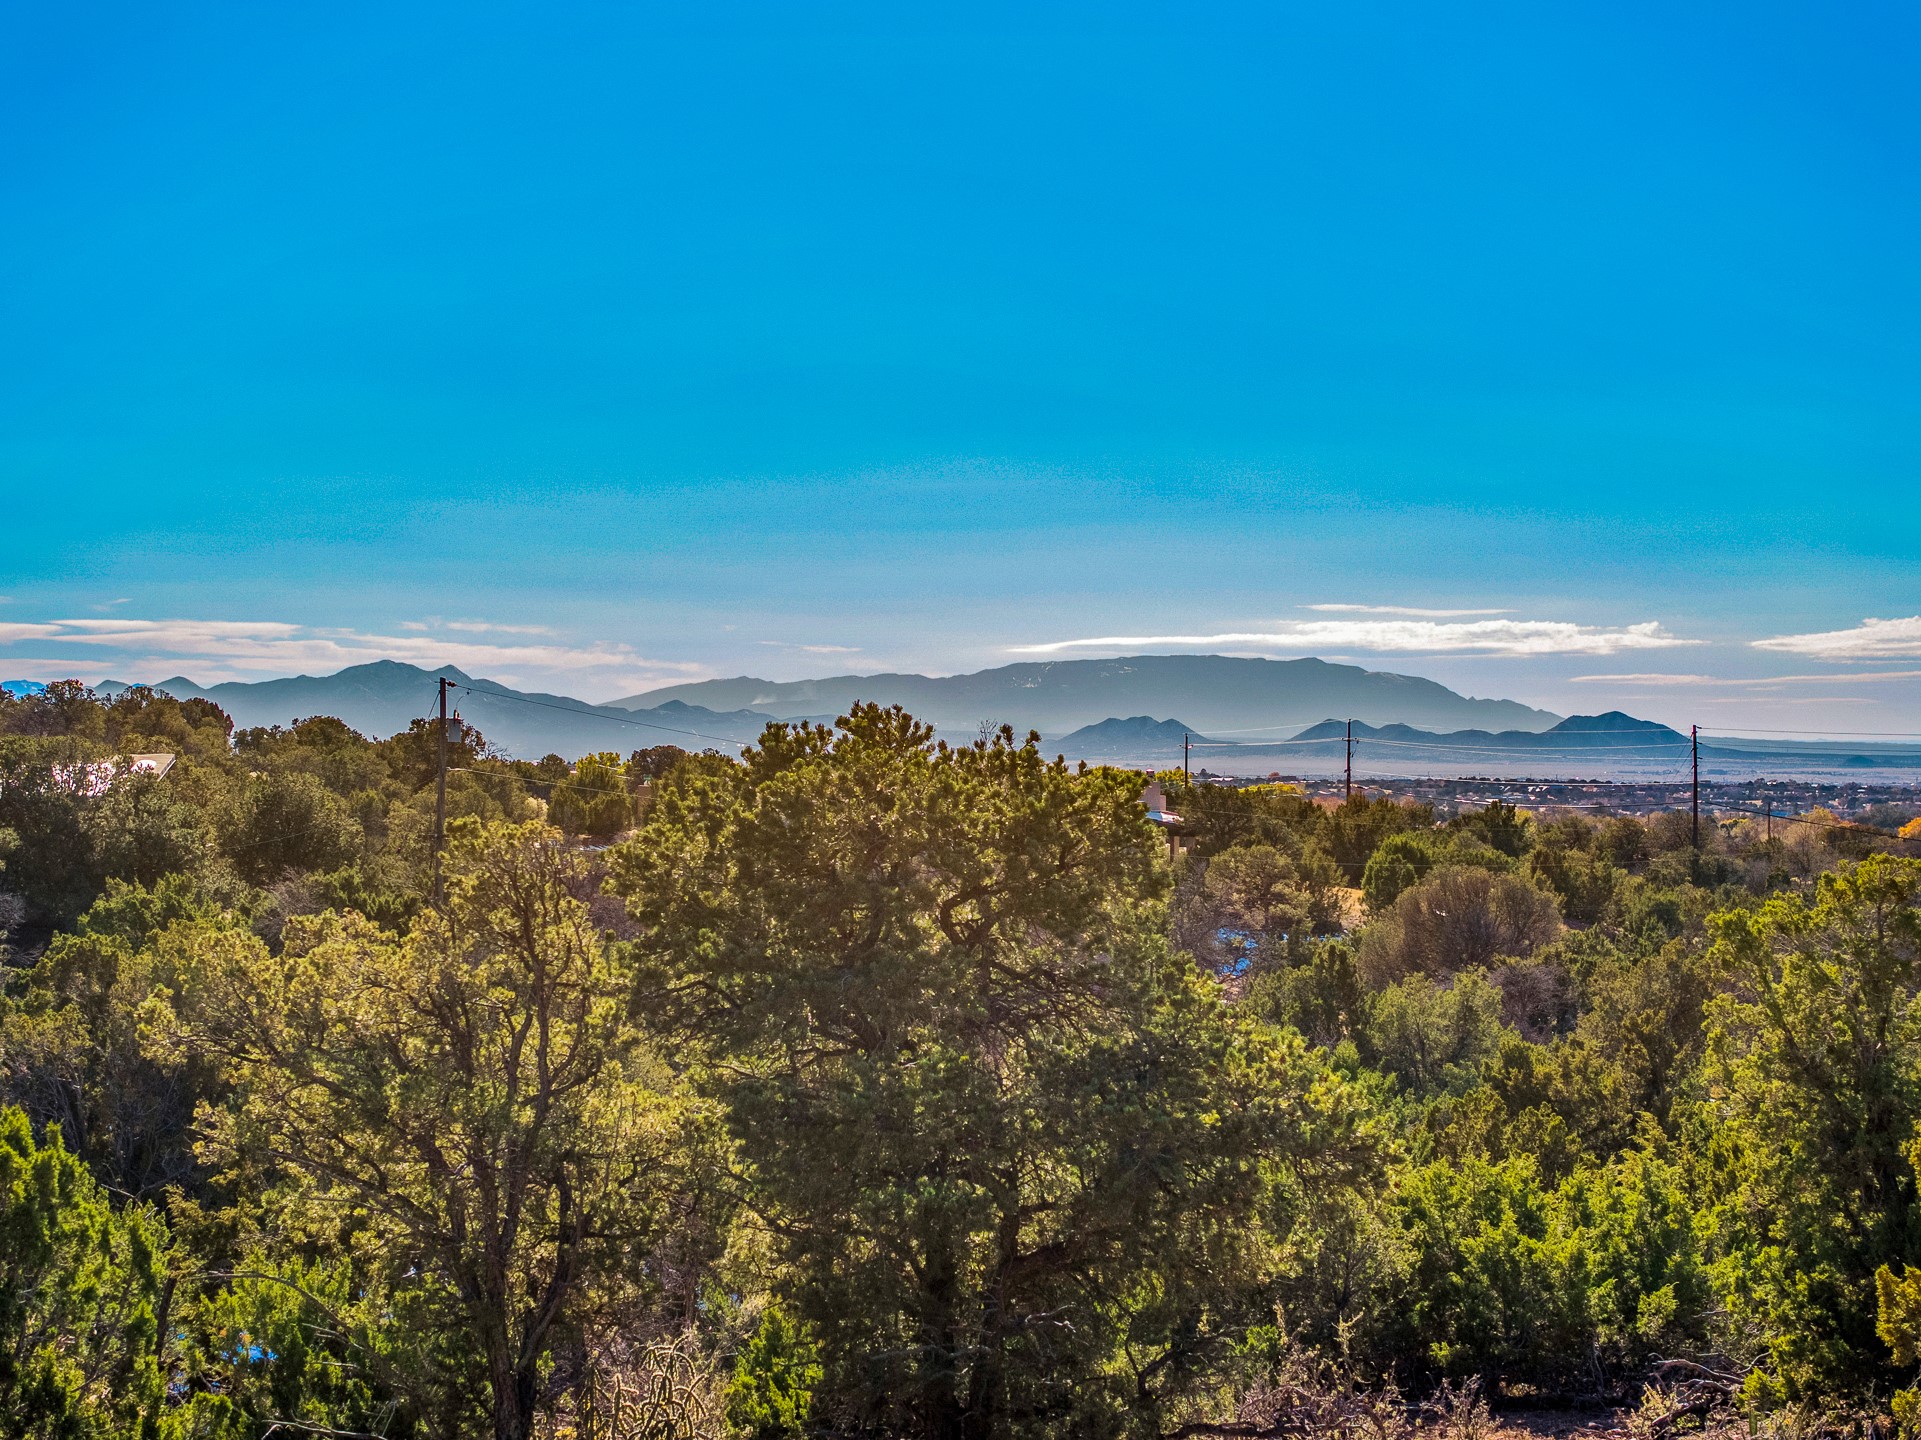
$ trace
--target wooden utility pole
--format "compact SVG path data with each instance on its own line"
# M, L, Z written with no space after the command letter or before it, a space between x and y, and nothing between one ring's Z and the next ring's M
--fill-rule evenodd
M1353 742L1352 727L1353 723L1351 717L1346 723L1345 746L1346 759L1345 764L1345 776L1344 801L1350 799L1352 794L1352 760Z
M1697 852L1700 847L1699 826L1700 788L1698 742L1698 725L1692 725L1691 732L1692 796L1691 801L1691 845Z
M439 905L442 899L441 858L444 841L446 810L446 786L448 759L448 705L447 700L450 683L444 676L438 680L438 750L437 783L434 841L434 865L433 882L434 904Z
M1183 771L1184 781L1191 783L1191 779L1189 771L1189 764L1190 736L1184 732L1183 741Z

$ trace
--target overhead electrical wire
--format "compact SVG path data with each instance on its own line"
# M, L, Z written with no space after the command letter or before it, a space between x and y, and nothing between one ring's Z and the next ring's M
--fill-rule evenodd
M1847 736L1921 739L1921 732L1856 731L1769 729L1763 727L1741 726L1740 729L1759 735L1806 735L1822 738L1834 736ZM1747 738L1741 735L1728 734L1715 737L1722 740Z
M1394 750L1495 757L1517 761L1552 759L1569 763L1591 756L1646 756L1649 760L1684 761L1690 749L1690 738L1678 735L1651 736L1643 740L1557 746L1552 744L1506 747L1445 742L1441 740L1415 741L1385 738L1378 735L1316 737L1242 741L1189 741L1188 750L1219 749L1255 753L1276 748L1317 747L1334 750L1348 745L1384 747ZM751 742L658 722L610 715L593 708L558 704L511 692L480 689L472 685L456 683L449 687L469 695L530 705L597 721L689 737L743 750L751 747ZM1921 732L1793 730L1739 727L1755 734L1807 735L1816 737L1921 738ZM1845 750L1803 750L1806 757L1845 753ZM1714 737L1727 741L1744 738L1736 734ZM1644 783L1665 783L1651 777Z
M537 706L600 721L679 734L744 748L751 743L695 730L606 714L599 708L562 705L511 692L486 690L458 682L450 687L475 696ZM1284 745L1345 745L1345 736L1297 737L1282 739L1242 741L1193 740L1189 748L1231 748L1262 749ZM1400 747L1510 754L1533 747L1491 747L1433 741L1408 741L1371 735L1354 737L1354 742ZM1647 751L1687 746L1689 737L1677 735L1670 737L1649 737L1646 741L1570 746L1569 751ZM1758 734L1900 738L1921 738L1921 732L1797 730L1742 726L1742 730ZM1538 746L1540 752L1563 753L1556 746ZM1741 739L1743 735L1721 735L1704 739Z
M1780 822L1827 829L1845 829L1897 840L1909 840L1898 832L1839 818L1817 819L1810 816L1775 813L1770 818ZM635 798L631 789L580 786L570 781L537 782L538 783L568 783L577 793L611 795ZM474 767L449 766L449 773L463 773L492 776L496 778L526 780L510 771L490 770ZM1765 813L1762 809L1747 810L1735 802L1713 802L1712 808L1715 813L1725 813L1731 810L1744 815L1751 813L1759 819ZM1601 781L1596 784L1634 783Z
M577 793L619 795L634 799L635 791L628 789L581 786L573 783L571 776L564 780L547 781L520 776L510 771L488 770L477 767L448 766L448 773L467 773L519 781L524 784L539 784L557 786L564 783Z
M1688 753L1689 743L1684 736L1677 741L1643 744L1612 744L1559 747L1553 746L1526 746L1504 747L1394 740L1357 736L1353 743L1396 748L1507 755L1583 755L1591 753L1633 752L1643 754Z
M612 716L595 709L561 705L513 693L477 689L469 685L455 684L450 687L471 695L538 706L596 721L633 726L693 737L746 749L750 742L712 735L702 732L650 722Z
M1912 843L1916 841L1895 831L1837 817L1817 819L1809 815L1774 814L1763 809L1748 810L1733 802L1715 802L1712 808L1717 812L1731 809L1744 815L1751 814L1755 817L1825 829L1844 829Z
M1645 744L1625 744L1499 747L1482 745L1407 741L1356 735L1351 742L1356 746L1369 745L1444 751L1458 753L1573 755L1600 752L1664 753L1687 752L1689 741L1684 737L1679 740ZM1223 748L1255 753L1283 746L1324 746L1338 749L1349 742L1342 736L1262 742L1229 742L1191 741L1188 749Z

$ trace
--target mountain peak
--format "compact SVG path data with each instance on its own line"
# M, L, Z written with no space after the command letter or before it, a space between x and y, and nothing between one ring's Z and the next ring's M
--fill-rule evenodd
M463 684L473 683L473 678L454 666L446 665L430 670L411 663L389 659L381 659L347 667L328 677L299 677L335 679L350 677L357 680L408 678L421 678L431 680L445 678Z
M1061 738L1060 744L1112 743L1121 741L1167 743L1178 746L1185 739L1198 743L1207 739L1198 730L1177 719L1158 720L1148 715L1139 715L1125 718L1111 717L1080 728Z
M1630 716L1616 709L1596 715L1578 715L1565 718L1544 733L1553 734L1663 731L1675 734L1679 733L1664 725Z

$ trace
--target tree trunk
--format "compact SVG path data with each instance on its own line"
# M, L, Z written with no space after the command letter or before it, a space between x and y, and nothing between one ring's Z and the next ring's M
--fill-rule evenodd
M1016 1196L1004 1203L997 1228L995 1269L984 1289L978 1357L973 1368L964 1427L965 1440L993 1440L1004 1401L1004 1336L1007 1320L1008 1278L1019 1252L1020 1224Z
M931 1268L927 1286L927 1300L922 1323L924 1346L922 1357L920 1428L927 1440L966 1440L966 1417L960 1394L958 1328L954 1319L958 1287L951 1265L944 1259Z
M494 1423L493 1430L494 1440L532 1440L537 1389L535 1373L531 1367L516 1366L514 1350L506 1344L504 1336L488 1336L488 1363Z

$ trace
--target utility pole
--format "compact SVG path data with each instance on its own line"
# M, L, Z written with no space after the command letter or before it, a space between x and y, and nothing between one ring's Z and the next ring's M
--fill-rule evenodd
M1183 770L1184 782L1192 783L1189 771L1189 764L1190 736L1184 732L1183 741Z
M433 878L434 904L439 905L442 899L441 854L443 849L446 812L446 785L448 758L448 710L447 699L450 683L444 676L438 680L438 751L437 784L434 842L434 871Z
M1767 842L1771 844L1772 838L1772 802L1770 798L1765 802L1766 836Z
M1352 727L1353 723L1351 717L1346 723L1345 746L1346 757L1345 766L1345 778L1344 801L1351 799L1352 791L1352 752L1353 742Z
M1692 779L1691 818L1691 843L1694 850L1698 851L1700 847L1699 827L1700 789L1698 742L1698 725L1692 725L1691 730L1691 757Z

